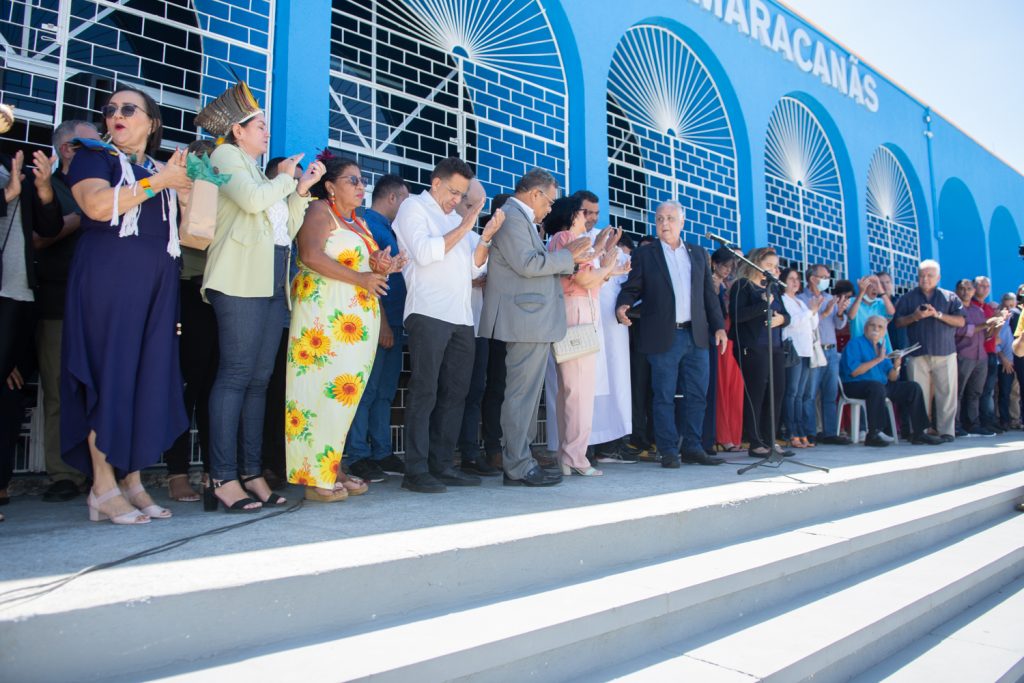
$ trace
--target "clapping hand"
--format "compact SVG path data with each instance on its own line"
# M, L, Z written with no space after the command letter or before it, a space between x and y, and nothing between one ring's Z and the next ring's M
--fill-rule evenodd
M578 264L582 263L586 263L593 260L594 256L594 251L591 247L591 242L590 238L586 236L582 236L569 242L566 247L573 256L574 262Z
M192 186L192 180L188 177L186 167L186 150L178 148L164 166L153 177L159 184L162 189L171 189L180 192L188 192Z
M593 247L595 254L602 255L607 251L615 248L621 237L622 231L609 225L600 231L594 240Z
M8 203L12 201L20 195L22 182L24 179L24 175L22 169L24 158L24 153L19 149L11 158L10 180L4 189L5 199Z
M631 260L627 260L622 263L615 266L612 270L610 275L613 277L630 274L631 270Z
M322 178L326 171L325 165L320 160L315 160L304 171L297 185L297 192L302 196L306 196L309 192L310 188L316 184ZM295 163L293 165L291 175L294 176ZM298 159L303 155L297 155Z
M937 312L935 308L930 304L923 304L916 312L917 319L919 320L935 316Z
M287 177L294 178L295 171L299 163L304 156L304 153L300 153L288 157L280 163L278 167L279 171L279 175L286 175ZM312 185L312 182L307 188Z
M501 208L495 210L485 226L482 233L482 239L487 242L490 242L503 224L505 219L505 213Z
M38 189L43 184L49 185L52 175L52 170L57 161L56 155L49 157L42 151L36 150L33 154L33 160L35 167L35 183Z

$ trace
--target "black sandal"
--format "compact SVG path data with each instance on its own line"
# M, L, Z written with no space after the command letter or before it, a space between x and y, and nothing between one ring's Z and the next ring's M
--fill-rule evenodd
M204 486L203 491L204 511L217 511L219 506L223 505L227 513L254 513L260 511L263 507L248 508L245 506L260 502L261 501L248 497L242 498L229 506L223 501L215 495L214 490L222 486L232 480L216 481L211 478L208 483Z
M259 500L265 505L275 506L285 504L288 500L280 495L272 491L266 500ZM258 500L260 499L257 494L249 489L246 485L249 482L260 478L264 478L264 474L258 474L247 477L241 477L240 482L243 489Z

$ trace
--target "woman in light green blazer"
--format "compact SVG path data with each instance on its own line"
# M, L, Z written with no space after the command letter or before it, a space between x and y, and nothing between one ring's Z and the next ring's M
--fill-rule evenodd
M273 493L262 476L261 451L266 393L281 335L289 314L289 282L290 246L310 201L309 188L323 176L324 165L316 160L296 182L294 174L302 154L286 158L274 180L268 180L256 162L267 150L269 135L263 113L238 112L228 131L212 131L227 136L210 158L219 171L232 176L220 189L215 237L208 250L203 289L204 297L212 304L217 320L220 356L217 374L210 395L210 439L211 485L205 492L206 510L217 510L218 500L228 511L251 512L266 505L284 504L284 498Z

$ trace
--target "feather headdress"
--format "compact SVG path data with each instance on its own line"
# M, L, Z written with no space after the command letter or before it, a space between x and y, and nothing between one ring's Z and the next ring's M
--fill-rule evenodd
M224 136L230 131L232 125L243 123L263 112L253 94L244 81L240 81L231 88L205 106L197 115L195 121L197 125L218 136Z

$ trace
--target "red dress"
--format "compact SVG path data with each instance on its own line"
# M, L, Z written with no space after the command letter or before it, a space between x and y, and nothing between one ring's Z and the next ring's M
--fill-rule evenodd
M743 422L743 397L744 385L741 373L732 348L734 342L730 337L725 354L717 354L718 361L716 414L716 441L721 444L731 444L738 445L742 442ZM719 295L723 300L727 297L726 290L723 286ZM727 332L731 327L731 321L726 315L725 322ZM723 310L728 312L728 306L723 303Z

